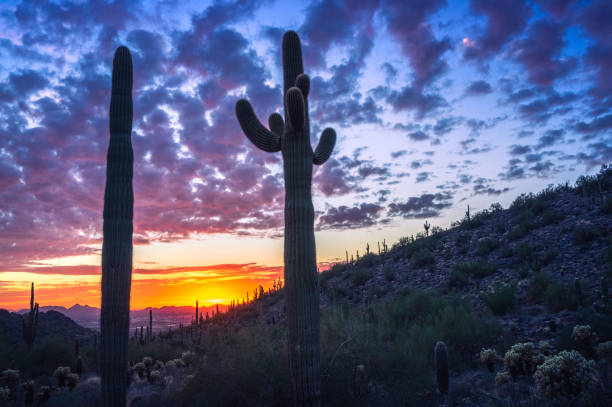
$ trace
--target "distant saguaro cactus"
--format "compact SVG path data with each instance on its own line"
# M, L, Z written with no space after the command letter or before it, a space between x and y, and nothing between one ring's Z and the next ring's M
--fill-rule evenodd
M425 221L424 226L425 232L427 237L429 234L429 230L431 225L427 222L429 221Z
M126 405L127 377L127 348L129 336L129 311L132 267L133 197L132 181L133 177L133 153L131 138L133 108L132 101L132 60L129 50L122 46L116 50L113 61L112 80L112 88L109 115L110 140L107 155L106 185L104 198L102 264L101 337L101 379L103 407L122 407Z
M444 342L440 341L436 343L434 353L434 361L435 365L438 388L441 394L448 394L449 382L448 352L446 346Z
M27 321L22 319L22 323L23 337L26 344L28 352L30 351L35 340L37 324L38 324L39 307L38 303L34 303L34 284L32 281L31 286L30 310L27 316Z
M310 126L308 104L310 80L303 72L303 66L300 39L295 31L287 31L282 38L283 97L285 120L277 113L271 114L268 121L270 131L261 124L248 101L243 99L236 103L236 114L242 130L255 146L266 152L282 152L285 187L285 200L284 273L287 298L287 321L290 376L295 406L320 405L320 324L318 278L316 268L316 254L314 234L314 212L311 194L312 166L324 164L331 154L336 140L336 132L328 127L323 132L314 152L310 143Z

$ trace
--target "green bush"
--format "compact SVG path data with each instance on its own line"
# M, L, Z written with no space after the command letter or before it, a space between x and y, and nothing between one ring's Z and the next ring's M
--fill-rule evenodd
M551 282L545 292L545 299L548 307L551 312L558 312L565 309L574 310L578 307L578 301L576 297L575 290L564 284L556 282Z
M495 315L503 315L513 306L516 290L516 285L499 285L495 287L493 292L485 296L484 300L487 305Z
M551 209L546 210L542 215L542 225L545 226L558 223L562 221L565 217L565 216L556 210L551 208Z
M435 257L433 253L428 249L423 249L416 252L412 255L412 266L416 268L421 268L429 266L435 264Z
M484 257L489 255L493 251L499 247L499 241L494 238L487 237L479 240L476 252L477 255Z
M532 301L536 301L541 300L544 296L549 286L552 282L552 279L549 274L543 272L539 272L534 274L529 283L527 290L528 299Z
M386 280L389 281L393 281L395 278L395 269L392 265L388 264L386 264L383 268L383 272Z
M598 238L599 234L597 230L593 226L579 225L574 228L573 235L573 241L575 245L582 247L588 246L592 242Z
M458 263L454 265L454 270L461 272L470 276L474 278L483 278L495 273L497 271L496 266L485 261L477 261L473 262Z
M362 267L355 267L351 272L350 276L352 285L355 286L360 286L364 285L367 281L371 279L373 275L373 273L370 269Z
M511 228L507 235L508 239L512 241L517 240L522 238L528 234L529 230L528 226L525 224L518 224Z
M448 280L448 286L454 288L463 287L467 285L469 281L469 278L467 274L463 272L456 269L454 269L451 273Z
M370 253L363 256L358 260L356 261L356 265L366 267L372 267L381 262L379 256L373 253Z

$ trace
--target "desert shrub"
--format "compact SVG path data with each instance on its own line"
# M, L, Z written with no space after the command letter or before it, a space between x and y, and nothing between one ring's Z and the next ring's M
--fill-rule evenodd
M578 305L575 290L565 284L556 282L551 282L546 289L544 296L548 309L552 312L558 312L566 309L571 310L575 310Z
M593 361L586 360L578 351L562 351L557 355L547 358L536 370L534 376L537 392L544 397L555 400L573 400L590 386L595 376L595 365Z
M543 272L539 272L534 274L529 283L527 290L528 299L533 301L537 301L543 298L548 287L551 283L552 279L549 274Z
M493 222L493 229L496 233L500 235L504 233L506 230L506 226L503 220L504 219L497 219L497 220Z
M507 284L509 285L499 285L494 288L493 292L485 296L484 300L487 305L495 315L503 315L513 306L516 289L515 285Z
M507 236L509 240L514 241L512 240L517 240L522 238L528 234L529 230L528 226L525 224L518 224L513 227L508 231Z
M468 246L471 239L471 234L466 232L462 232L457 235L457 236L455 240L455 244L459 247L464 247Z
M493 251L499 247L499 241L494 238L487 237L479 240L477 247L476 254L484 257L489 255Z
M429 266L435 264L435 257L433 253L428 249L423 249L416 252L412 255L412 260L411 265L416 268L421 268Z
M351 391L356 363L366 365L371 380L387 389L387 399L377 400L382 394L370 394L369 402L375 405L402 405L409 396L412 402L424 401L427 391L435 391L434 383L429 380L433 373L433 348L438 340L444 340L449 350L450 365L457 370L473 365L472 355L486 343L490 343L499 331L497 327L487 320L479 320L467 303L454 297L444 298L435 293L422 291L411 291L369 307L365 312L345 306L335 307L322 316L321 332L322 336L322 370L324 377L325 396L330 404L335 406L338 400L345 400L345 405L354 405L359 401Z
M542 217L542 225L545 226L558 223L562 221L565 217L563 214L556 210L551 208L543 212Z
M157 360L166 361L180 357L181 350L174 347L169 343L165 341L154 341L143 345L131 343L129 344L128 353L128 360L132 363L136 363L142 361L146 358L150 359L152 364L153 360Z
M50 376L58 366L70 366L73 360L73 347L71 342L56 336L51 335L43 338L39 344L35 344L30 353L24 356L23 360L28 372L28 376L33 377L43 375Z
M395 278L395 269L392 265L388 264L386 264L383 268L383 272L386 280L389 281L393 281Z
M370 269L362 267L355 267L351 272L350 276L352 285L355 286L360 286L364 285L367 281L371 279L373 275L373 273Z
M583 225L579 225L574 228L573 235L573 241L575 245L582 247L588 246L592 242L597 239L599 234L595 227L591 226Z
M485 261L476 261L472 262L458 263L454 265L454 270L461 272L470 276L474 278L483 278L495 273L497 271L496 267L492 264Z
M448 280L448 286L451 287L463 287L467 285L469 281L469 277L468 276L465 272L455 269L451 272L451 273Z
M608 215L612 214L612 197L607 197L602 203L600 209L601 212Z
M370 253L363 256L358 260L356 261L356 265L366 267L372 267L380 262L379 256L373 253Z
M329 279L337 277L341 275L352 267L351 265L344 263L336 263L327 270L320 273L319 278L320 283L322 287L325 287L327 282Z
M239 406L286 405L292 404L289 393L289 379L286 373L286 347L283 334L277 327L250 325L232 333L228 332L218 335L207 335L203 337L202 349L205 349L205 355L195 367L195 371L189 380L185 380L173 396L174 398L169 405L187 406L199 406L204 399L206 405L217 406ZM264 367L266 374L261 374Z

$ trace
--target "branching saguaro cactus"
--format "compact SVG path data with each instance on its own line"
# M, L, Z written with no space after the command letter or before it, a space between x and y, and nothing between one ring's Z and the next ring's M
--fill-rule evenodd
M314 406L320 404L320 359L319 296L314 233L314 212L311 195L312 169L313 164L321 165L329 158L335 145L336 135L333 129L328 128L323 131L318 145L313 152L310 142L310 127L308 107L308 97L310 85L309 77L303 73L303 66L300 40L296 32L290 31L284 34L282 41L282 59L284 82L283 90L285 120L277 112L269 116L269 130L259 122L249 102L243 99L237 102L236 112L241 128L252 143L265 152L282 152L285 184L285 210L284 271L287 307L289 363L294 402L298 406Z
M132 62L129 50L122 46L116 50L113 61L112 89L109 116L110 140L107 156L107 168L103 220L102 278L101 331L101 374L103 407L122 407L126 405L127 378L127 348L129 336L129 312L132 264L133 200L132 180L133 176L133 154L131 138L133 107L132 102Z
M36 334L36 330L38 322L39 308L39 304L34 302L34 284L32 281L31 287L30 310L27 317L27 321L22 319L22 323L23 337L25 342L27 346L28 352L30 351L34 342Z

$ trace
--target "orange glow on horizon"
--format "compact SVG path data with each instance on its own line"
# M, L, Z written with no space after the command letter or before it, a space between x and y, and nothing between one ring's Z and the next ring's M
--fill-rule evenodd
M251 264L226 264L209 266L150 269L135 269L132 276L131 299L131 309L142 309L147 307L180 306L195 306L196 299L203 306L210 306L218 303L228 305L234 300L242 301L247 292L252 300L254 291L260 285L267 291L283 273L282 266L262 266ZM44 272L30 269L17 272L5 272L0 280L0 308L15 311L29 307L31 281L35 283L35 300L41 307L48 305L70 307L76 304L100 307L100 274L99 267L90 266L72 267L59 266L53 275L53 266L45 268Z

